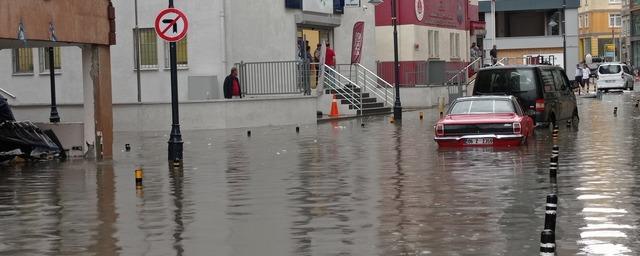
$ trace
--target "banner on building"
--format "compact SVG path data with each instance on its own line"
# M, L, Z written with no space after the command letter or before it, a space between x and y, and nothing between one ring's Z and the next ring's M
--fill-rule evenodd
M362 51L363 43L364 22L363 21L359 21L354 24L353 30L352 45L351 64L360 63Z
M303 2L302 7L303 11L320 13L331 14L332 14L334 10L333 11L334 4L333 0L303 0Z

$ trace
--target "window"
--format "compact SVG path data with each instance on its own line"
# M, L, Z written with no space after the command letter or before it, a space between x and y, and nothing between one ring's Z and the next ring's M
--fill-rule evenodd
M177 42L176 43L176 52L177 66L180 68L184 68L188 67L188 55L187 40L187 36L186 36L181 40ZM165 41L164 45L165 51L165 68L170 68L170 50L169 43Z
M485 113L515 113L514 107L511 101L507 100L466 100L455 103L455 104L451 109L450 114L462 114Z
M429 58L439 58L439 32L437 31L429 30L428 33L428 37L429 49L428 54L429 52Z
M450 50L451 58L454 59L460 58L460 35L457 33L450 33L450 41L449 39L450 45Z
M589 13L588 13L584 15L584 19L585 19L584 23L585 27L589 27L590 26Z
M39 67L41 73L48 73L49 71L49 55L48 48L39 48ZM54 47L54 66L57 73L61 70L61 51L60 47Z
M31 48L21 48L13 50L12 58L13 62L13 74L30 74L34 72L33 65L33 53Z
M609 27L621 27L621 14L609 14Z
M139 36L140 50L139 54L140 62L140 69L154 69L158 67L157 39L156 34L154 28L139 28ZM135 64L138 56L134 56L134 70L135 68ZM134 39L136 31L134 28Z
M620 4L621 2L621 0L609 0L609 4Z

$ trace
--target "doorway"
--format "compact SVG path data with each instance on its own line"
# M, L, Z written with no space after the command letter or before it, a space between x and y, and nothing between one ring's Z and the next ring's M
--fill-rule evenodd
M309 46L309 53L311 56L311 62L316 64L311 64L311 73L312 79L310 79L311 84L311 88L316 89L317 87L317 79L318 75L317 73L318 67L317 63L319 62L318 56L314 53L319 50L319 45L323 42L329 42L333 46L333 29L329 28L309 27L304 27L300 26L302 27L298 27L297 36L297 44L301 45ZM296 50L301 47L296 46ZM306 52L306 49L302 50Z

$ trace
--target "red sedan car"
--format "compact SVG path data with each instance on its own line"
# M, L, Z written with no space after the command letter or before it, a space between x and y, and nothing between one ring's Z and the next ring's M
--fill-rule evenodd
M479 97L468 97L455 100L451 105L447 113L443 118L439 120L435 126L435 141L442 147L485 146L491 146L503 147L517 146L526 143L527 138L533 134L534 130L534 123L532 118L526 115L515 97L511 96L481 96Z

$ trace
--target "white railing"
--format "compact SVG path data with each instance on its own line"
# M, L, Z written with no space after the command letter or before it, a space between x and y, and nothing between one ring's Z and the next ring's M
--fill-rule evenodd
M337 65L336 69L342 74L346 76L358 86L363 93L367 93L381 101L385 107L392 107L395 101L395 93L394 86L389 83L367 68L360 64L343 64Z
M324 89L328 89L333 91L343 99L347 100L355 109L361 112L362 108L362 87L352 81L329 66L324 63L323 81ZM353 88L360 88L359 92Z
M5 90L1 88L0 87L0 92L4 93L5 94L13 99L16 99L16 96L13 94L12 94Z
M476 58L476 59L455 74L445 83L446 85L455 84L460 84L468 82L469 75L469 69L473 67L476 72L478 70L482 60L482 58Z

